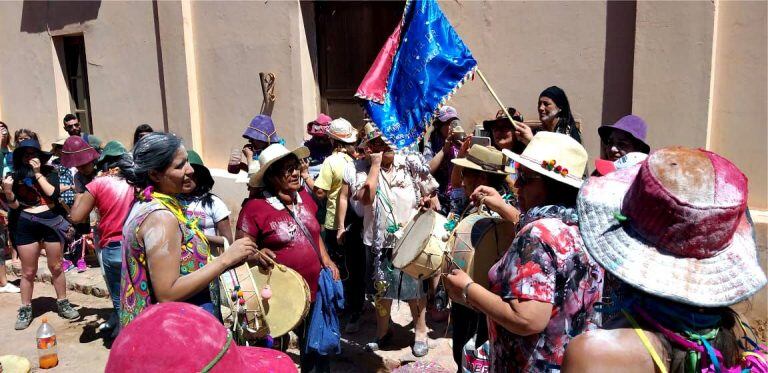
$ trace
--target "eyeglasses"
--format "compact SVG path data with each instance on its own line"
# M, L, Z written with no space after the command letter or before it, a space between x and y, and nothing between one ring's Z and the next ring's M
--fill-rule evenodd
M80 127L80 123L79 122L77 123L69 124L64 126L65 129L67 130L71 129L75 127Z

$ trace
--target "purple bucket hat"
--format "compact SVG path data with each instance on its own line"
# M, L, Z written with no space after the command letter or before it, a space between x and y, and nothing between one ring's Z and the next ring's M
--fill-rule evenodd
M84 165L88 163L93 162L99 158L99 153L92 147L80 136L70 136L63 144L61 159L61 163L66 167L75 167Z
M650 153L650 146L646 143L647 125L641 117L634 115L627 115L619 119L614 125L603 125L598 128L598 132L601 138L608 135L613 130L621 130L631 135L635 139L642 144L644 153Z
M247 139L256 140L271 143L276 143L280 141L280 137L277 135L274 124L271 117L266 115L256 115L251 121L242 136Z

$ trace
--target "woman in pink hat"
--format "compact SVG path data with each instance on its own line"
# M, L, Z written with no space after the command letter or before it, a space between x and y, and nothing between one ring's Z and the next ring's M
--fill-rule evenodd
M677 147L658 150L638 165L589 179L582 189L578 199L581 234L590 254L611 276L605 286L611 295L601 311L617 315L603 323L603 329L586 333L570 341L564 363L564 371L579 372L605 371L658 372L767 372L766 345L761 345L730 306L749 299L768 282L758 260L754 230L747 208L747 178L733 163L714 153L703 150Z
M100 155L98 151L88 144L84 138L80 136L70 136L64 142L61 153L61 164L67 168L74 168L78 171L73 176L75 196L81 195L86 192L86 186L95 179L97 172L95 164ZM76 234L74 239L78 240L91 233L91 222L88 216L81 222L74 224ZM74 253L69 253L65 258L63 264L66 272L72 265L72 260L84 257L84 253L76 250ZM78 272L84 272L87 268L85 261L81 259L76 261ZM80 250L86 250L85 246L79 245Z
M557 371L562 361L566 346L572 337L597 326L600 318L593 307L601 298L603 271L588 255L581 238L575 204L587 160L586 149L568 135L542 131L535 135L521 155L505 150L504 154L521 165L516 183L520 208L524 213L520 220L520 229L508 251L488 272L490 288L485 288L477 284L463 271L455 269L445 277L446 288L453 299L461 299L487 316L491 356L490 367L492 372L546 372ZM471 198L479 204L484 204L504 217L511 208L493 188L483 186L476 189Z

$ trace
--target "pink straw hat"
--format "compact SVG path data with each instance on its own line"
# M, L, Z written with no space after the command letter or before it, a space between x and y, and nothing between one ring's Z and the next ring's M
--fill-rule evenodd
M99 153L92 147L80 136L71 136L64 142L62 150L61 163L66 167L74 167L81 166L94 161L100 157Z
M766 277L758 264L752 225L747 213L747 178L728 160L714 153L703 150L676 147L658 150L638 165L611 173L602 177L592 177L582 187L577 201L581 234L589 252L603 267L624 282L649 294L687 304L704 307L728 306L744 300L766 285Z

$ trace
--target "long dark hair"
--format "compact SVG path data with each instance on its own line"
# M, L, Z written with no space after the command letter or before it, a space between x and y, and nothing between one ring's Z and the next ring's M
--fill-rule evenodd
M134 132L133 141L133 145L135 146L138 142L141 137L140 135L143 133L150 133L154 132L153 128L148 124L139 124L141 125L137 126Z
M121 165L121 172L128 183L142 189L152 184L149 175L150 171L155 170L163 170L168 167L171 163L177 150L182 146L182 140L173 134L153 132L143 137L136 143L132 152L133 163Z
M548 97L561 109L557 116L559 120L554 130L552 131L569 135L580 143L581 143L581 131L574 118L570 106L569 101L564 91L559 87L555 86L551 86L542 91L539 97Z

